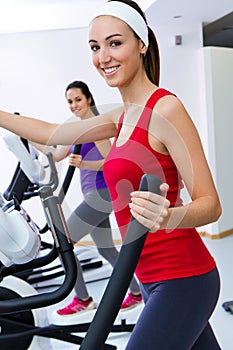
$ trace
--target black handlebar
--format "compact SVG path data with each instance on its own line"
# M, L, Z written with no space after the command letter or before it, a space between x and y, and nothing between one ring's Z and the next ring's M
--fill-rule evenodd
M64 180L62 186L62 187L58 195L58 196L60 203L62 203L65 196L67 192L71 182L75 169L75 167L73 166L69 166ZM80 154L81 149L81 145L79 144L78 144L74 146L73 154Z
M101 350L104 348L104 344L106 340L117 315L132 278L147 236L148 229L131 217L131 220L122 246L116 263L109 281L104 294L102 298L92 322L84 339L79 350ZM147 174L142 177L139 190L144 191L149 191L160 194L160 186L161 182L160 178Z

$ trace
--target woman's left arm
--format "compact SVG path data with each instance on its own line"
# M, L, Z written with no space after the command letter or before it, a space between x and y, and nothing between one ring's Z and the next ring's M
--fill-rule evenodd
M217 220L221 214L221 205L207 161L203 149L199 135L196 128L189 115L182 104L179 99L173 96L166 96L162 100L157 111L159 114L154 113L150 125L151 145L157 147L159 143L164 147L164 151L168 153L172 158L183 181L191 197L191 202L181 207L169 208L167 201L161 201L158 205L158 196L150 193L148 198L148 194L137 192L132 194L132 202L138 205L136 217L143 224L143 216L150 219L150 225L154 230L166 228L170 229L178 227L183 228L199 227L208 224ZM155 214L158 210L159 205L161 216ZM166 189L163 194L166 196ZM143 215L140 214L144 211Z
M111 143L110 140L103 140L99 141L96 141L95 144L103 158L103 159L96 160L90 161L82 160L81 156L70 154L69 159L69 164L73 166L79 167L81 169L85 169L97 171L102 170L105 159L107 156L109 152L111 147Z

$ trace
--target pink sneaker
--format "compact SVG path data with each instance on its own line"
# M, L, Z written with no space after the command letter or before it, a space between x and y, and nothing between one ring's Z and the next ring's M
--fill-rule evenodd
M142 304L142 296L140 295L133 295L132 293L128 293L128 295L123 302L121 306L120 311L126 311L130 309L134 308L141 304Z
M61 316L67 316L72 315L77 313L95 309L96 308L92 298L90 297L88 301L83 301L78 298L79 297L74 296L72 302L65 307L61 309L57 310L57 314Z

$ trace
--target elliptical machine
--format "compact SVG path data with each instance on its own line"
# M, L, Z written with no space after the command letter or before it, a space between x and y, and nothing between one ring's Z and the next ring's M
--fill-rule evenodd
M233 300L229 300L231 301L227 301L222 304L222 306L226 312L230 312L228 313L233 314Z
M73 250L73 246L67 229L62 210L58 197L54 196L52 190L49 186L44 186L39 191L48 225L52 233L55 244L55 248L61 259L65 270L65 278L63 284L55 291L48 293L37 294L36 291L32 291L32 287L25 282L24 286L27 291L26 295L22 296L14 287L12 280L18 279L11 276L13 272L26 270L44 265L42 258L37 258L20 265L16 264L8 266L2 266L0 277L2 281L0 284L0 324L1 328L0 341L5 350L27 350L30 345L30 349L40 350L49 349L49 342L46 343L39 340L47 340L51 338L62 340L74 344L81 345L81 349L117 350L115 345L104 344L109 332L129 332L133 330L134 325L128 325L124 323L119 325L113 324L130 282L146 237L147 229L136 221L132 219L130 223L117 261L103 297L94 317L93 323L64 326L48 325L40 326L34 313L42 308L58 302L64 299L72 290L76 280L77 270ZM142 181L140 188L142 190L152 190L159 191L159 186L160 182L154 176L144 175ZM82 338L72 333L87 332L86 338Z
M14 178L11 183L0 200L0 298L1 301L8 300L15 298L29 297L31 295L36 295L37 291L29 284L20 278L14 276L14 273L23 269L27 270L31 262L37 258L41 247L41 237L37 226L30 217L21 205L24 195L27 196L26 191L30 186L30 191L33 195L37 195L40 184L37 177L37 186L31 182L35 180L35 176L43 177L43 169L36 159L26 157L22 164L18 163ZM22 324L39 326L48 324L46 311L42 309L30 310L23 310L16 312L12 316L4 315L4 322L0 316L1 336L0 343L5 350L24 349L28 349L29 343L32 350L41 350L50 349L50 344L49 339L36 337L27 336L23 338L11 337L5 339L4 336L10 332L17 332L22 330ZM53 165L51 154L47 155L51 170L49 185L53 184L55 189L58 181L55 167ZM23 153L26 149L26 142L17 140L18 147L15 152L21 152L23 146ZM24 164L28 172L32 174L31 181L24 173ZM21 184L23 191L16 193L17 184ZM11 141L15 139L16 135L9 133ZM32 166L31 171L27 168L29 164ZM15 141L10 143L15 145Z
M43 167L38 159L39 153L28 141L8 131L4 131L3 138L7 147L16 157L19 161L10 184L4 192L4 198L9 201L14 198L20 204L24 201L39 195L38 189L45 185L52 186L54 191L58 188L58 177L56 169L53 163L52 156L49 152L47 155L48 161L48 166ZM60 284L64 274L63 267L54 252L53 245L43 240L41 244L40 254L48 254L48 267L41 269L35 269L31 271L21 271L15 275L30 283L37 289L43 289L48 287L53 288ZM75 254L77 255L84 272L84 277L86 282L92 282L98 279L104 279L109 278L112 271L112 267L107 262L103 262L96 249L91 249L88 247L81 247L75 247ZM67 193L74 174L75 167L69 166L62 184L58 195L60 203L62 203ZM38 229L41 235L49 231L48 225L46 223L44 227ZM44 183L46 175L46 168L50 168L50 178L48 182ZM73 152L75 154L80 154L81 145L75 145Z
M55 197L52 196L52 191L50 187L42 187L40 190L42 201L44 202L45 214L50 223L49 226L54 235L54 239L56 242L56 249L62 260L66 275L63 285L54 292L39 294L31 285L19 278L11 275L17 272L30 270L44 265L44 258L32 256L29 245L24 245L24 252L27 253L24 261L19 264L19 259L16 264L13 254L10 262L5 260L1 266L0 301L0 323L1 329L0 342L5 350L25 350L29 348L35 350L50 349L49 337L51 337L52 329L50 328L50 336L46 335L48 331L47 326L49 327L46 313L44 307L60 301L70 293L76 280L76 265L73 253L73 246L67 232L65 224L62 220L60 213L58 215L58 201L50 211L45 204L47 200L54 201ZM37 236L37 232L31 232L31 229L25 223L24 230L19 230L15 236L15 241L19 250L21 243L21 236L24 236L25 232L29 231L31 236L36 237L34 247L39 249ZM8 246L7 236L4 245L0 248L5 251L4 247ZM37 337L43 329L45 334L43 338ZM57 340L60 337L58 331ZM55 223L50 219L52 216ZM47 199L47 197L52 197L52 199ZM54 219L53 215L57 216ZM9 236L11 238L11 231Z

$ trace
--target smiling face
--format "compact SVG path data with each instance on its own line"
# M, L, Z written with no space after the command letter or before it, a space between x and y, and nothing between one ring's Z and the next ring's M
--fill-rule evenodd
M92 60L94 65L102 76L103 76L109 86L121 88L128 87L137 77L143 66L142 63L142 54L147 50L141 40L137 39L131 28L124 22L116 17L104 15L95 18L90 25L89 38L89 44L92 51Z
M66 97L69 107L71 111L76 117L80 117L82 119L88 118L90 115L90 108L91 98L87 99L85 95L83 93L81 89L77 88L70 88L66 93Z

